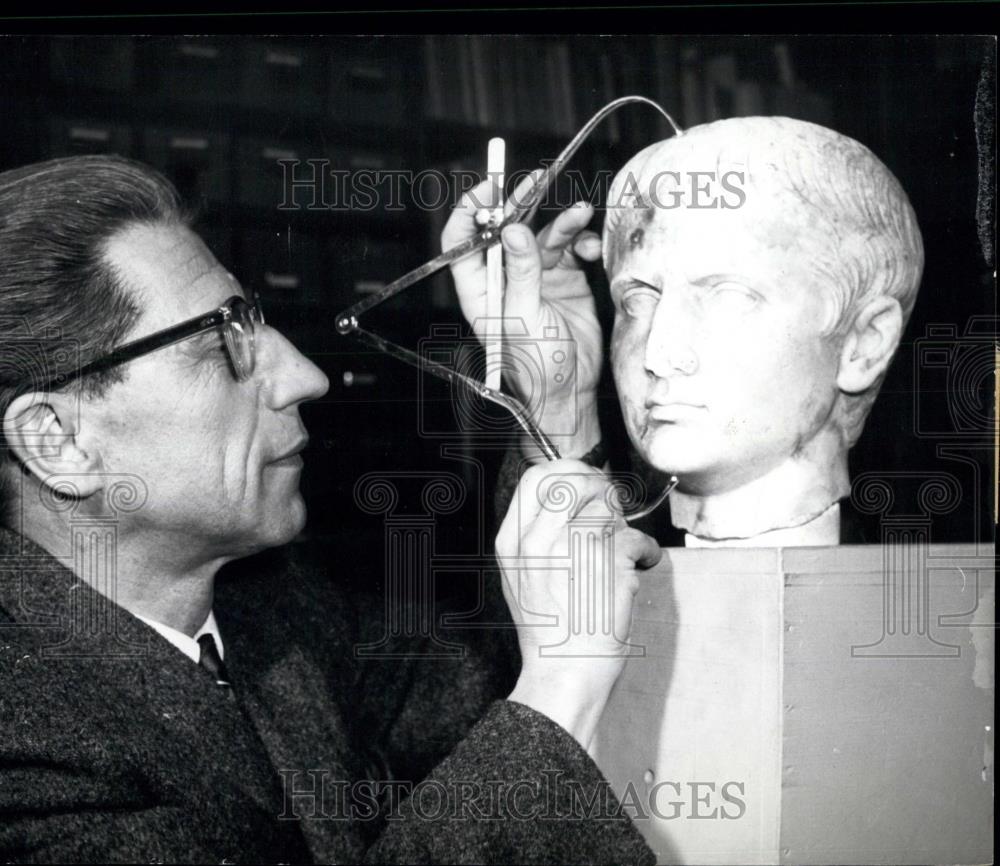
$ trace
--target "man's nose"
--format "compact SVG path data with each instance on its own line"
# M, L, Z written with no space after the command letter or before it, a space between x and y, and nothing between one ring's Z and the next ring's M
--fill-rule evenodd
M692 375L698 370L698 358L692 343L698 329L697 317L691 300L665 290L657 304L647 337L644 364L647 371L658 378L668 378L677 374Z
M279 331L266 324L256 331L257 375L262 376L266 386L268 403L273 409L282 409L295 404L320 398L326 394L329 388L329 380L319 367L304 355Z

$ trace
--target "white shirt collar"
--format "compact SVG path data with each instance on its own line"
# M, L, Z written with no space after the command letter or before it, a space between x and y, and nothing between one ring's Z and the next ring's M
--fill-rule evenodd
M214 615L214 612L210 611L205 621L193 637L187 635L162 623L145 618L136 614L136 617L148 625L193 661L198 664L200 657L200 646L196 640L204 634L211 634L215 641L220 658L225 659L225 650Z

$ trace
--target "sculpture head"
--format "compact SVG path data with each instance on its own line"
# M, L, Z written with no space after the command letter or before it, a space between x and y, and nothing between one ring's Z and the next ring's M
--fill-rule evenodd
M829 129L792 119L755 117L725 120L703 125L642 150L617 175L610 192L604 238L604 258L616 310L611 359L629 434L642 457L656 468L680 476L681 490L701 496L724 494L772 474L824 475L826 506L847 494L846 452L859 436L913 306L923 264L922 242L912 207L895 177L866 147Z

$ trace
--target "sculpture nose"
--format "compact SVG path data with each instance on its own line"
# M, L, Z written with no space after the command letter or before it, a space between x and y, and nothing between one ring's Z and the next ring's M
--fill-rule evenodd
M692 376L698 370L698 358L692 344L692 336L695 323L683 301L672 301L665 291L655 310L646 343L645 366L648 372L660 378L668 378L677 374Z

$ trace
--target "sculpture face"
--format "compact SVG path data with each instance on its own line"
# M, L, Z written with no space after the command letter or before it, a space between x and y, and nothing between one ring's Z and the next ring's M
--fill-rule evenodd
M686 489L702 493L719 493L760 477L803 449L830 420L839 393L835 384L840 341L823 335L834 317L827 289L813 265L824 239L808 225L805 215L773 190L748 185L743 207L700 209L687 207L630 209L623 213L608 247L608 275L616 311L612 345L612 364L628 430L642 457L654 467L680 476ZM706 169L704 158L690 170Z

